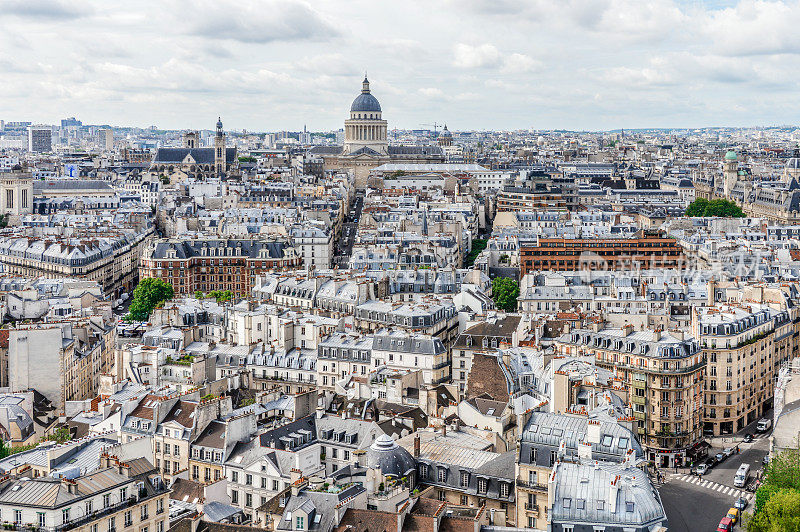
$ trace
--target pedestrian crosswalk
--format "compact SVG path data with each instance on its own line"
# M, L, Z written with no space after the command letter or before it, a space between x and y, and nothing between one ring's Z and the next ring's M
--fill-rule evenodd
M753 494L741 489L723 485L694 475L686 475L675 474L670 475L670 479L682 481L711 491L715 491L721 494L730 496L734 498L743 497L749 501L752 500Z

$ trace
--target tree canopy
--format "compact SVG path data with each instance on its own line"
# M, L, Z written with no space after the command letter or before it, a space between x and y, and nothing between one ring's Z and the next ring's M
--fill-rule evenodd
M517 309L517 301L520 291L518 282L510 278L500 277L493 279L492 286L493 299L497 308L509 312L515 312Z
M710 201L703 198L698 198L689 205L686 211L686 216L693 217L743 217L745 216L741 208L733 202L725 199L715 199Z
M233 300L233 293L229 290L213 290L207 295L215 300L219 303L227 302Z
M144 321L148 319L153 310L174 296L174 289L170 284L159 278L147 278L139 282L133 293L133 300L130 306L128 315L125 317L129 321Z
M765 532L800 531L800 448L785 450L773 458L767 468L763 484L757 489L754 511L753 515L748 515L745 521L746 531L751 532Z
M473 265L475 260L480 253L487 247L487 239L473 239L470 253L467 256L464 261L464 267L469 269Z

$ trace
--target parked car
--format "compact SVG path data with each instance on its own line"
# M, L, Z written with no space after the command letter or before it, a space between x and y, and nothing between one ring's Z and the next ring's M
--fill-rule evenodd
M730 518L734 524L738 521L739 517L739 510L734 507L733 507L729 509L729 510L726 517Z
M706 464L707 463L700 463L695 469L695 473L698 475L703 475L707 473L710 469Z
M727 456L724 452L720 452L716 454L714 458L716 462L716 463L720 463L724 461L727 458L728 454Z
M745 509L748 505L748 501L745 497L741 497L736 500L733 507L741 511Z
M748 433L744 436L743 442L744 441L745 443L749 443L753 441L754 437L752 434Z
M731 456L735 453L735 449L731 447L727 447L729 448L726 448L722 451L725 455L726 457L730 457Z
M731 519L725 516L720 522L717 529L717 532L730 532L733 527L733 523Z
M706 459L704 463L710 468L714 467L717 463L717 461L715 457L710 457Z
M770 460L770 459L769 455L765 455L762 460L762 464L766 466L767 465L769 464Z

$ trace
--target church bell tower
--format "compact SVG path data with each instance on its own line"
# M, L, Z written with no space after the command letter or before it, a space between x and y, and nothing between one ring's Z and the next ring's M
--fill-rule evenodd
M214 142L214 146L215 152L214 151L215 170L218 175L225 172L226 166L226 157L225 136L221 120L220 116L216 125L216 134Z

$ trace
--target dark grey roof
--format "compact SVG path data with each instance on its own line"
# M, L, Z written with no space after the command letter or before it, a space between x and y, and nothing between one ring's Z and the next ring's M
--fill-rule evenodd
M33 180L34 194L38 194L45 193L49 191L84 191L89 190L106 191L110 192L114 190L108 182L97 180L85 180L60 179L56 180Z
M420 155L439 156L444 157L444 153L441 147L432 145L426 146L396 146L390 145L387 152L391 155Z
M367 449L367 465L371 468L376 469L380 468L383 475L391 475L399 478L405 476L416 468L415 460L407 450L400 446L389 436L384 434L378 437L374 443Z
M284 258L287 243L282 241L268 241L245 239L228 239L226 240L202 240L182 241L164 240L155 244L153 258L158 259L165 258L168 250L175 250L177 259L182 259L197 256L202 256L204 247L211 249L219 248L224 249L231 248L242 249L238 256L245 255L251 258L259 258L259 250L266 248L268 252L269 258ZM208 257L220 257L229 256L223 254L217 255L209 254Z
M269 447L284 450L291 450L295 451L310 444L316 440L316 419L314 414L262 433L259 438L261 447Z
M216 522L220 522L242 512L242 510L236 507L216 501L210 501L203 505L203 511L208 521Z
M341 146L315 146L308 152L316 155L339 155L342 153L343 147Z
M214 155L214 148L209 147L205 148L159 148L153 160L153 164L181 164L189 153L197 164L214 164L215 160ZM226 161L229 162L235 161L237 156L237 148L229 146L226 150Z
M353 101L350 111L353 112L381 112L381 106L377 99L370 93L366 92L358 95Z

